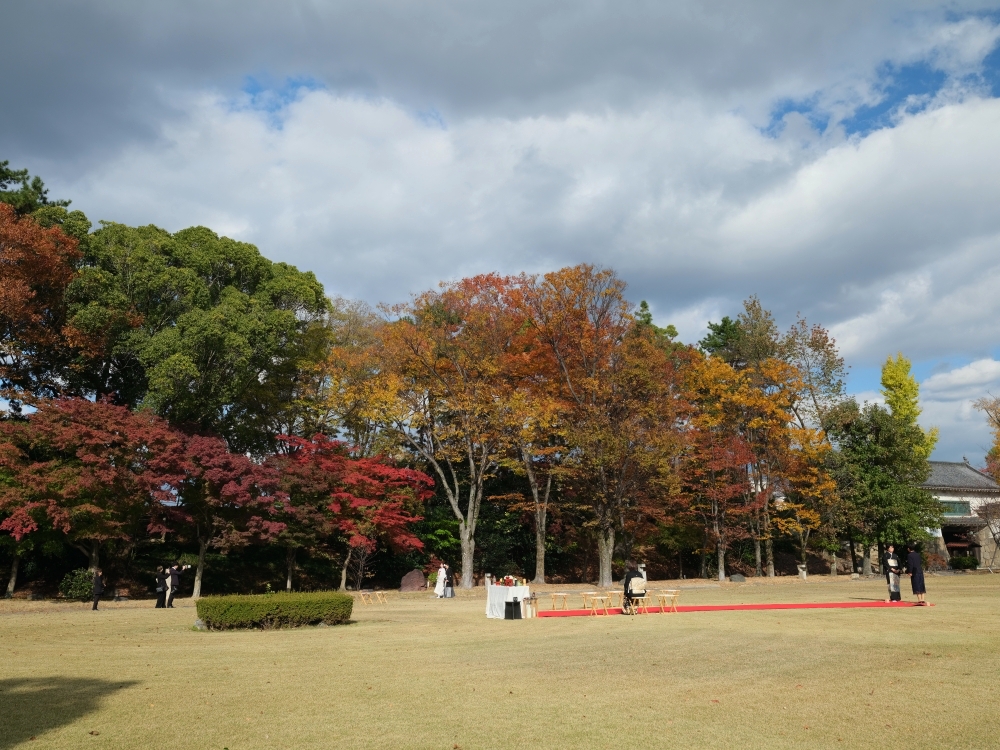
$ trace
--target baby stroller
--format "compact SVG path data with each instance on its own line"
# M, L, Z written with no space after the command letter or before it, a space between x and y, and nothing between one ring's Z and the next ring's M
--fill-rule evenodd
M641 574L628 579L623 599L623 614L635 614L635 610L632 599L646 596L646 590L647 582L645 576Z

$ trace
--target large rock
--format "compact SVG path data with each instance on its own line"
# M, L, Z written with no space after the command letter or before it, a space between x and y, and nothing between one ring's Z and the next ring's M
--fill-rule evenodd
M742 575L737 573L730 576L730 581L734 583L741 583L746 582L746 578Z
M422 590L426 588L426 580L422 571L418 570L413 570L405 575L401 581L400 592L413 592Z

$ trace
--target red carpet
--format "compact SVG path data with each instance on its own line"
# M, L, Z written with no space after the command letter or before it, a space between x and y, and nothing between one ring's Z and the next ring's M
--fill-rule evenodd
M911 607L918 606L915 602L855 601L851 602L789 603L749 604L719 605L677 606L677 613L692 612L721 611L809 609L872 608L888 608ZM587 616L591 615L590 610L580 609L573 610L539 610L538 617L564 617ZM618 615L622 613L621 608L608 608L608 614ZM661 613L660 607L649 607L649 614ZM671 610L667 610L667 614L672 614ZM599 614L603 617L603 609Z

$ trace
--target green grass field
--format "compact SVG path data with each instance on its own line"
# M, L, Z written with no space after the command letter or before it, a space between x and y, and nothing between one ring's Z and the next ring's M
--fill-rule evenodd
M484 591L462 592L455 601L394 593L388 606L356 607L352 625L265 632L198 632L191 629L196 614L188 601L172 612L152 609L152 602L109 604L96 614L87 605L0 601L0 748L184 748L244 750L251 748L574 748L578 747L777 748L999 748L995 686L1000 675L1000 575L928 577L930 608L729 612L498 621L484 619ZM881 580L851 581L842 578L684 589L681 604L783 601L843 601L884 597ZM544 587L549 590L582 590L587 587Z

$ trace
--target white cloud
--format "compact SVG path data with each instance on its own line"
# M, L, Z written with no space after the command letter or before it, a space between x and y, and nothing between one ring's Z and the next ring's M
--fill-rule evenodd
M705 321L737 313L740 300L755 292L784 324L798 312L831 327L851 365L871 366L899 349L915 360L986 357L1000 346L1000 212L1000 138L1000 100L986 98L974 75L1000 36L1000 26L980 15L950 20L932 2L915 12L906 4L881 6L858 23L859 4L816 4L816 14L754 11L742 3L717 11L700 8L680 22L672 9L653 19L577 8L571 17L552 11L527 31L492 6L488 15L439 18L449 45L368 9L345 9L334 28L326 10L308 17L330 37L303 36L300 55L283 53L291 36L252 24L233 30L229 47L209 45L197 51L217 89L196 88L174 67L166 78L136 78L127 90L158 99L141 137L120 137L83 176L42 170L54 195L70 197L93 218L159 224L172 230L198 223L259 245L266 255L316 271L330 293L394 301L446 279L483 271L536 272L585 261L615 267L630 284L633 300L648 299L660 324L674 323L688 342L702 338ZM839 122L885 94L884 70L922 61L952 77L919 114L901 105L883 130L847 137ZM240 54L253 43L283 61L274 70L310 73L331 88L306 91L276 112L234 105L233 82L253 68ZM959 430L968 427L966 386L933 376L927 383L928 411ZM778 138L764 133L778 101L813 101L814 112L786 112ZM149 41L175 52L173 25L152 24ZM131 75L132 67L102 58L100 71ZM107 81L68 66L73 81ZM232 15L213 5L205 26ZM12 74L2 86L20 86L29 79ZM832 117L822 132L815 124L823 114Z
M921 383L921 392L929 399L941 401L951 401L975 399L984 396L991 391L1000 391L1000 362L991 358L977 360L966 365L947 372L934 374Z

